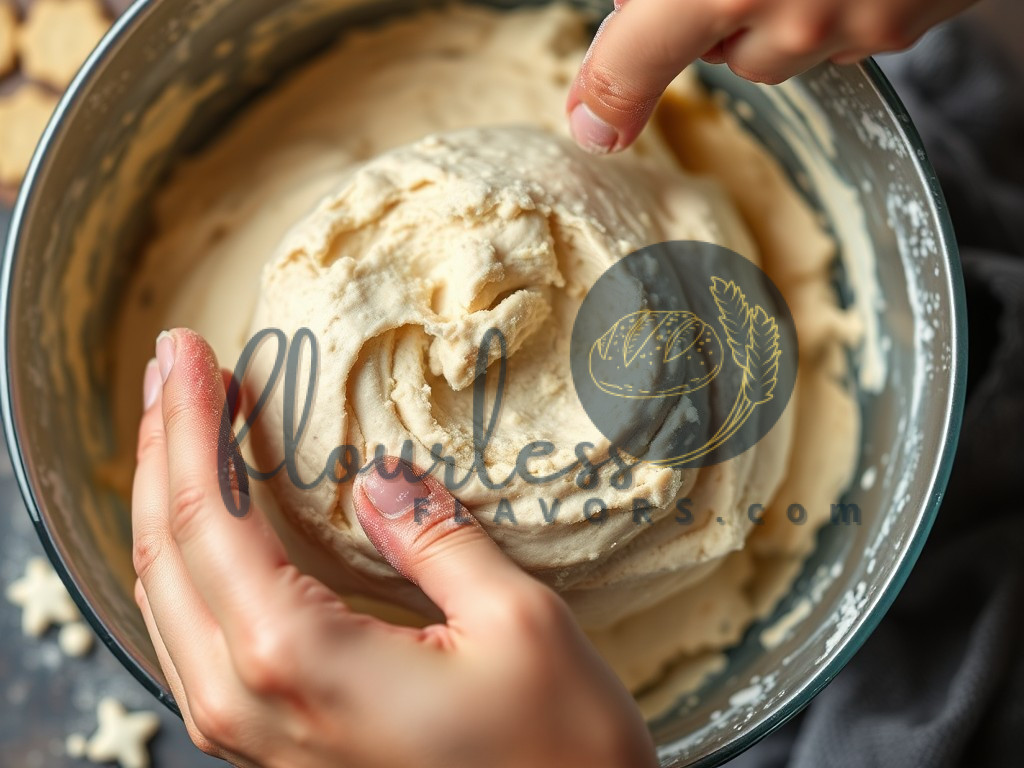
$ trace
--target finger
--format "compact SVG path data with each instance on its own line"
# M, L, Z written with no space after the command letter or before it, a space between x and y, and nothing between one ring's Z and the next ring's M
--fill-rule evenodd
M767 33L751 32L725 44L723 51L724 61L736 75L752 82L768 84L779 84L810 69L828 58L832 51L816 51L809 53L799 54L781 50Z
M160 336L157 346L163 384L163 419L166 430L171 531L197 589L226 633L248 617L245 612L257 609L271 592L278 574L290 565L283 546L264 515L250 503L247 492L248 481L226 413L224 378L211 348L198 334L182 328Z
M161 667L190 737L197 747L208 754L222 757L218 748L203 735L196 726L188 703L186 692L174 662L169 653L153 614L152 608L141 580L136 579L134 594L136 603L139 608L152 641Z
M419 477L412 468L397 458L387 457L358 478L353 494L358 518L370 541L393 567L421 588L447 617L449 626L456 622L471 622L478 617L480 604L491 602L505 590L536 587L537 583L510 560L486 533L469 511L458 502L437 479L431 476Z
M205 727L242 734L248 731L251 735L243 738L250 748L260 745L260 721L251 719L247 724L242 722L249 708L241 704L242 698L238 693L237 680L229 676L230 662L226 653L217 653L213 665L218 674L207 676L201 688L184 686L175 665L162 639L161 632L156 623L149 600L141 581L136 579L135 590L135 599L151 637L160 663L191 740L201 751L229 762L239 768L258 768L258 763L233 753L208 737L200 727L193 712L192 700L195 696L205 701L233 702L232 709L219 712L213 720L207 714ZM226 727L218 724L222 718L230 718L234 724Z
M164 380L162 398L168 450L170 513L170 528L192 580L219 625L241 681L251 688L282 689L302 683L316 673L315 660L302 656L296 643L304 644L328 631L334 638L373 640L387 630L384 624L354 615L329 588L295 568L269 521L233 484L246 482L244 462L233 474L217 469L232 465L226 458L238 447L226 418L223 379L212 349L197 333L179 328L158 340L158 355ZM226 507L237 502L244 516L236 516ZM297 639L294 627L303 627L307 637Z
M789 16L765 22L732 37L723 44L722 54L725 61L736 74L751 81L772 84L777 84L808 70L838 52L842 47L837 30L837 18L834 11L825 3L816 8L801 5L795 7Z
M740 26L741 18L712 12L707 2L667 3L649 0L631 0L606 19L594 41L571 89L567 105L572 133L580 147L595 153L618 151L632 144L645 126L665 88L685 67Z
M144 388L146 409L140 422L136 469L133 481L132 499L133 560L135 569L147 593L156 624L162 628L162 638L185 684L201 684L210 669L206 665L212 650L222 641L213 618L195 589L171 535L168 520L168 489L166 445L161 408L160 375L155 359L147 367L144 377Z
M844 25L849 43L845 48L854 52L865 51L870 54L903 50L912 46L927 30L950 17L970 4L959 0L931 2L916 10L899 4L890 5L869 3L853 4Z

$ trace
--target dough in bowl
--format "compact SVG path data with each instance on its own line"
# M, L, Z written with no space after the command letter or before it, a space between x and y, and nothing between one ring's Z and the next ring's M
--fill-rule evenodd
M589 42L583 17L562 6L506 12L454 5L351 33L331 50L266 93L201 153L181 164L158 197L152 234L129 292L117 335L117 394L124 474L130 476L140 376L161 328L188 325L209 338L223 365L231 368L254 331L273 326L289 335L308 327L318 339L320 355L316 392L297 454L297 470L308 481L321 475L338 446L351 446L365 464L379 447L429 468L434 445L453 460L456 478L471 477L453 491L511 557L564 596L599 649L631 690L644 691L671 673L694 684L788 589L852 472L859 426L855 397L844 382L852 323L830 287L834 245L773 158L687 75L672 86L654 122L631 151L597 159L578 150L566 136L565 93ZM608 445L579 404L570 374L569 343L574 316L589 288L612 263L640 247L667 240L700 240L728 247L763 267L783 292L794 318L801 348L797 387L778 423L758 445L726 463L683 471L641 463L627 488L615 488L606 467L596 488L580 489L572 472L538 485L513 472L521 450L532 441L552 444L527 462L530 474L543 477L575 462L580 443L597 462ZM352 512L352 482L322 482L303 491L282 472L269 482L252 482L254 499L271 514L298 563L346 594L368 595L423 612L431 607L371 546ZM473 461L473 384L478 346L488 328L500 328L509 346L503 404L485 452L487 474L502 488L487 487L470 468ZM243 445L254 466L272 468L283 458L283 387L279 387ZM636 497L652 504L651 524L635 524L631 508ZM270 349L257 355L250 382L266 381ZM794 501L807 508L807 523L793 526L784 514ZM607 509L600 523L587 518L585 504L597 497ZM676 519L680 499L689 499L690 523ZM694 338L705 334L685 318L676 318ZM757 505L764 525L755 525L749 511Z

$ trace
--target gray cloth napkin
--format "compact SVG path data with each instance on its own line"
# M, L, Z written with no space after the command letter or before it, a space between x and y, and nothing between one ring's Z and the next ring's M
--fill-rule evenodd
M1024 766L1024 92L1020 51L1007 50L995 42L1003 37L968 18L935 29L912 51L880 61L909 108L941 180L957 230L968 291L970 350L968 400L956 464L936 526L904 590L866 645L803 714L729 764L731 768L843 768L863 766L910 768ZM1024 33L1008 36L1024 47Z

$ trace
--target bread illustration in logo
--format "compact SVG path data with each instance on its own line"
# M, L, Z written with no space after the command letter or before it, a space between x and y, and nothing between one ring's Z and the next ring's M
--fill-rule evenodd
M722 343L713 327L690 311L660 311L642 310L623 317L593 344L590 352L589 367L592 380L604 393L625 398L662 398L683 395L698 391L712 382L721 370L724 356Z

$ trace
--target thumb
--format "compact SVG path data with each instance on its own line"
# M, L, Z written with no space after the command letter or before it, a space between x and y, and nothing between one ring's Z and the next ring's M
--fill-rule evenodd
M631 145L644 128L665 89L682 70L730 33L733 22L710 9L711 4L702 0L683 2L660 2L656 0L632 0L622 4L606 19L594 40L570 93L567 106L571 132L582 149L598 154L619 151Z
M501 551L468 510L433 476L420 474L408 464L394 457L376 459L357 481L353 493L356 514L367 536L384 558L400 573L418 586L450 620L454 617L469 618L479 608L480 594L497 594L514 586L537 584Z

